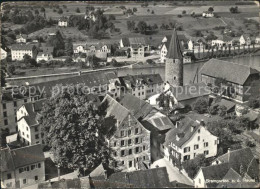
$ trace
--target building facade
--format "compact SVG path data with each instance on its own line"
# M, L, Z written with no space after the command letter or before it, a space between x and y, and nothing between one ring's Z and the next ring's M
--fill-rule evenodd
M17 60L21 61L22 59L23 61L24 55L28 54L31 58L35 59L37 54L37 50L35 46L30 44L16 44L11 46L11 55L12 61Z
M5 59L7 57L7 53L2 47L1 50L1 55L0 53L1 57L1 60Z

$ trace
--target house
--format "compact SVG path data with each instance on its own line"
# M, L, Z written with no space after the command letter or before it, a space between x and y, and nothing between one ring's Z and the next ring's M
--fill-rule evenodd
M114 135L110 138L108 142L113 151L113 158L116 160L115 167L119 167L124 170L137 170L141 168L139 164L143 164L146 168L150 167L151 158L150 155L150 133L136 118L132 113L132 112L122 105L117 101L109 95L106 95L102 103L107 103L108 108L107 109L107 113L106 117L112 117L116 122L116 130Z
M84 19L91 20L94 22L98 19L97 18L94 12L93 11L89 11L91 12L87 12L89 13L85 15L84 18Z
M45 54L44 52L40 52L37 54L36 61L38 63L42 61L48 62L49 61L53 59L53 58L52 54L47 53Z
M260 35L258 35L257 37L256 35L255 42L256 44L260 44Z
M188 42L188 50L193 51L193 50L196 51L202 51L206 43L206 40L205 39L201 37L196 37L198 38L191 38Z
M223 35L217 37L219 38L215 40L212 40L211 45L214 46L222 47L225 46L230 46L228 45L232 46L233 44L233 38L225 35L221 36Z
M43 105L46 100L42 99L34 102L30 102L26 103L20 107L17 111L17 115L18 123L17 121L18 128L18 132L20 139L24 144L29 145L39 144L44 144L44 134L41 130L41 129L37 120L37 118L40 114L39 113L41 110Z
M21 188L36 184L45 180L45 165L44 160L45 160L41 145L37 145L29 146L16 149L12 149L8 148L1 149L1 187L6 188Z
M171 162L175 166L180 168L182 163L187 160L193 159L199 154L204 154L206 158L216 156L217 152L218 137L211 134L207 129L204 120L195 120L188 115L182 119L176 122L175 127L168 131L165 135L165 140L161 148L163 150L164 158Z
M214 13L211 11L205 11L202 13L202 17L209 18L214 17Z
M201 80L208 85L215 86L215 80L221 78L226 80L226 85L224 82L222 88L219 92L223 93L222 95L235 100L242 101L242 102L247 101L249 97L254 96L259 93L260 81L259 73L257 70L245 65L235 63L216 59L211 59L203 65L200 71L201 75Z
M225 155L220 156L213 161L211 166L205 167L201 167L197 174L194 178L194 186L201 188L211 187L216 188L222 188L229 185L234 186L245 186L249 187L256 186L257 184L256 180L259 179L259 173L258 164L250 148L245 148L236 150L231 151L229 150ZM232 182L228 181L232 180Z
M88 176L74 179L63 179L59 181L53 182L48 182L38 184L38 189L58 188L62 189L71 188L83 189L102 188L168 188L173 187L169 180L169 176L165 167L156 168L145 170L139 170L131 172L120 172L111 174L101 175Z
M73 44L73 50L74 54L82 53L86 53L86 46L84 45L77 44Z
M29 95L29 93L21 93L15 89L17 87L14 87L14 92L13 94L11 90L2 90L1 99L1 104L2 108L0 108L0 111L2 119L0 121L0 127L1 131L6 130L7 130L9 134L14 133L18 131L17 123L16 110L22 105L27 102L38 100L39 97L37 93Z
M19 34L21 35L16 36L16 42L19 43L26 43L28 39L28 36L24 34Z
M1 52L0 57L1 55L1 60L5 59L7 56L7 51L2 48L1 47Z
M172 103L171 100L169 105L171 108L175 104L178 105L178 106L182 106L184 107L188 105L192 105L198 98L206 98L208 99L210 94L212 93L209 87L204 83L195 83L197 84L193 84L175 87L171 86L168 92L165 93L173 98L173 102L174 104L171 104Z
M241 46L242 45L251 45L251 41L252 42L250 37L251 36L247 34L243 34L243 36L242 34L239 40Z
M165 63L166 59L166 57L170 44L172 35L168 35L163 38L161 47L160 52L160 61L161 63ZM180 46L182 51L184 51L185 47L189 46L188 45L188 40L185 35L181 34L177 36L179 37L178 38L181 45Z
M35 46L30 44L15 44L11 46L11 55L12 61L17 60L23 60L25 54L29 55L31 58L35 59L37 54L37 50Z
M235 110L236 104L233 102L229 100L227 100L223 98L221 99L219 100L221 101L218 101L211 105L214 106L219 107L223 107L223 105L226 109L227 113L233 113Z
M149 97L155 94L159 93L163 91L163 81L160 75L161 74L143 74L139 75L130 75L119 77L120 82L122 87L125 87L121 89L135 96L143 100L143 99L147 99Z
M68 27L68 18L63 16L64 17L61 17L58 21L58 26L61 27Z
M136 58L141 58L145 57L145 53L147 53L148 52L150 48L145 39L146 38L140 37L133 37L131 38L122 38L120 41L120 48L125 50L130 49L130 56Z
M183 58L183 63L191 63L192 61L192 57L187 55L184 55Z

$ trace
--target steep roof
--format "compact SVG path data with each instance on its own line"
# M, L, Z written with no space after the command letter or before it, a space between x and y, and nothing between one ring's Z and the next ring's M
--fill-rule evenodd
M164 143L167 147L171 142L173 143L177 146L180 147L193 136L200 127L201 126L200 124L189 117L186 117L181 120L180 119L180 123L177 128L175 127L168 131L165 136L165 143ZM179 137L179 139L178 139L176 135L180 136ZM193 127L193 130L190 128Z
M35 144L37 145L28 146L20 148L14 149L8 149L8 148L1 150L1 171L8 171L13 170L16 168L22 167L28 165L35 163L37 163L45 160L44 155L42 149L42 145L40 144Z
M105 176L106 172L105 174L106 170L104 168L103 164L102 163L92 171L92 172L88 175L92 177Z
M140 44L145 45L146 43L146 42L145 38L141 37L132 37L128 39L130 40L129 41L130 45L136 44Z
M177 59L182 59L181 45L180 44L176 30L174 29L170 42L169 47L169 49L167 53L166 58Z
M160 167L162 168L157 168L145 170L141 170L132 172L120 172L112 174L112 175L108 178L110 182L116 182L128 184L132 185L133 187L144 188L155 188L170 187L170 184L168 175L167 171L165 167Z
M153 107L148 103L143 100L142 100L137 97L127 93L121 98L120 103L122 105L130 111L137 119L142 118L143 118L152 111Z
M150 128L150 124L151 125L160 131L164 131L174 128L174 124L171 121L167 116L159 116L161 117L155 116L157 117L152 117L147 119L142 122L143 124L149 128ZM152 129L147 129L150 130Z
M236 150L235 150L225 154L217 158L220 162L229 163L229 166L233 168L235 171L239 173L241 165L243 166L243 168L249 176L253 178L257 176L259 173L258 166L253 154L250 148L244 148Z
M217 78L223 78L230 82L242 85L246 82L247 78L252 74L259 74L259 72L255 69L251 68L251 67L240 64L235 63L221 60L216 59L212 59L205 63L201 69L201 74L206 75Z
M202 97L211 94L211 92L209 88L205 83L196 83L196 84L181 86L176 87L172 86L171 86L170 90L175 98L178 100L176 101L181 101L188 100L193 98Z

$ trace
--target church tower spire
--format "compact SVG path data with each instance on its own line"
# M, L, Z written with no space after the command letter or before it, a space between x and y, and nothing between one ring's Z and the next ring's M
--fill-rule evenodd
M183 58L180 46L180 42L179 42L176 30L174 29L169 46L169 48L166 56L165 75L165 81L174 86L182 86L183 84Z

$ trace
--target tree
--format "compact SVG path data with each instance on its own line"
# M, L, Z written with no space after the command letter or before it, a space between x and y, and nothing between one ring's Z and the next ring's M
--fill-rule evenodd
M248 106L251 108L256 109L254 108L259 108L260 106L260 100L259 99L254 97L250 97L248 102Z
M135 30L135 21L130 21L129 19L127 22L127 28L130 32L131 31Z
M117 67L121 65L114 59L113 58L111 62L112 66Z
M224 116L226 115L227 111L227 110L226 106L223 105L218 108L218 112L219 116L223 117Z
M151 14L154 14L154 10L153 11L152 9Z
M207 112L208 110L208 100L206 98L200 97L202 98L198 98L193 104L193 110L200 114L203 114Z
M39 121L43 132L46 133L45 138L45 142L53 153L55 158L55 164L62 167L77 170L78 168L81 174L84 169L92 169L101 163L108 165L112 159L110 155L111 151L105 141L111 137L115 130L115 122L107 123L108 120L104 118L106 114L106 104L100 105L96 103L98 97L92 94L87 94L83 87L78 90L77 87L71 88L58 93L52 98L49 99L44 105L40 114ZM74 90L74 92L70 91Z
M39 12L37 8L35 11L35 15L39 15Z
M231 13L238 13L238 7L236 6L237 7L232 7L229 9Z
M10 65L8 68L8 70L12 75L15 74L15 66L14 65Z
M186 14L186 10L183 10L182 13L184 16Z
M25 63L29 63L31 58L32 57L27 54L26 53L23 57L24 64Z
M137 12L137 8L135 6L133 9L133 12Z
M214 12L214 8L213 7L209 7L208 10L210 12Z
M44 13L45 12L45 8L43 7L41 7L40 12Z
M50 36L47 42L47 43L49 46L53 46L54 48L54 56L58 56L58 52L61 52L59 51L64 50L65 46L64 40L59 30L58 32L57 30L56 35L54 35Z
M76 13L80 13L80 10L78 6L76 9Z
M139 23L137 25L138 30L141 34L145 34L146 32L147 27L147 23L144 21L139 21Z
M115 20L116 19L114 15L109 15L109 20Z
M37 65L37 63L35 59L31 58L29 62L30 62L31 66L36 67Z
M64 52L66 56L72 56L73 54L73 48L72 39L70 38L68 38L65 43L65 48Z
M59 7L58 14L63 14L63 10L60 8Z

